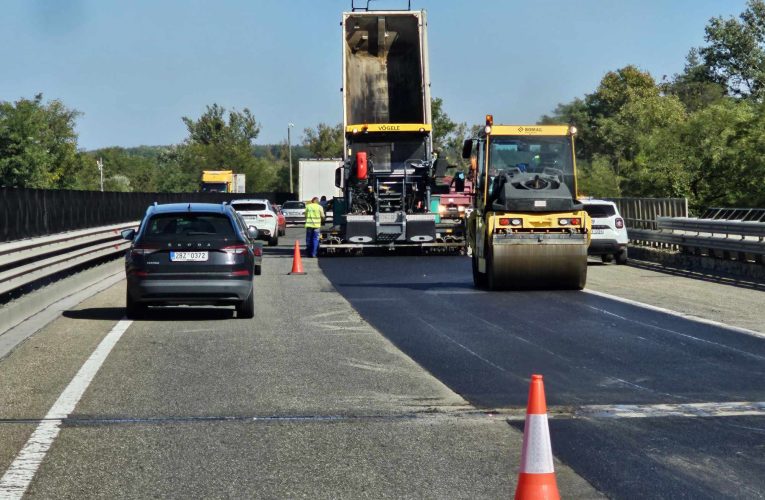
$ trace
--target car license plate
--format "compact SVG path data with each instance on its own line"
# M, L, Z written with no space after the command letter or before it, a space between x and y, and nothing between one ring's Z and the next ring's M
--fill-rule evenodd
M170 260L174 262L189 262L208 261L208 251L196 252L178 252L170 251Z
M593 229L592 232L592 234L604 234L604 230L602 229Z

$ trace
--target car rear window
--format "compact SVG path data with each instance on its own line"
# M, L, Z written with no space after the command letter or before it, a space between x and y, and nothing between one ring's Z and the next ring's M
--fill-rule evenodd
M606 218L615 215L615 208L611 205L599 205L585 205L585 209L589 215L593 218Z
M305 207L305 203L301 202L296 202L292 201L294 202L287 202L283 205L282 209L304 209Z
M236 203L231 205L235 210L240 211L260 211L267 210L266 204L262 203Z
M144 236L148 239L157 239L177 237L186 237L190 238L199 237L232 238L236 236L231 220L226 215L220 214L194 213L168 213L166 214L158 214L151 217L147 224Z

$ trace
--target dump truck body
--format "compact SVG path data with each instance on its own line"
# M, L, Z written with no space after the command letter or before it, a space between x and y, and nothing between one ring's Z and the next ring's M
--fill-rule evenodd
M334 204L335 226L324 234L325 249L374 247L427 246L435 247L444 245L436 224L437 212L431 210L431 190L436 166L433 159L430 93L429 88L426 16L424 11L365 11L344 13L342 21L344 134L344 152L343 165L337 174L337 185L342 187L342 195Z
M229 170L219 170L215 171L207 170L202 172L201 185L201 192L221 192L226 193L231 192L233 180L233 171Z
M245 185L245 174L236 174L231 170L207 170L202 172L202 177L200 186L200 190L203 192L242 193L246 192Z

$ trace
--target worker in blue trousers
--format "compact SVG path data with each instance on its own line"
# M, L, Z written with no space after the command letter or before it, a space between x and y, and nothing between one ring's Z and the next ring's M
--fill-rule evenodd
M316 258L318 254L320 234L320 229L325 220L325 214L323 208L319 203L319 199L315 196L310 203L306 204L305 211L306 245L306 253L307 257Z

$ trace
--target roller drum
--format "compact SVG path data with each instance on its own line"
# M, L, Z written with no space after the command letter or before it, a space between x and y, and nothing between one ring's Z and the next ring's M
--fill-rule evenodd
M585 287L587 271L587 246L584 240L573 239L569 241L562 239L547 240L543 239L511 240L494 240L487 256L487 281L490 289L581 289Z

